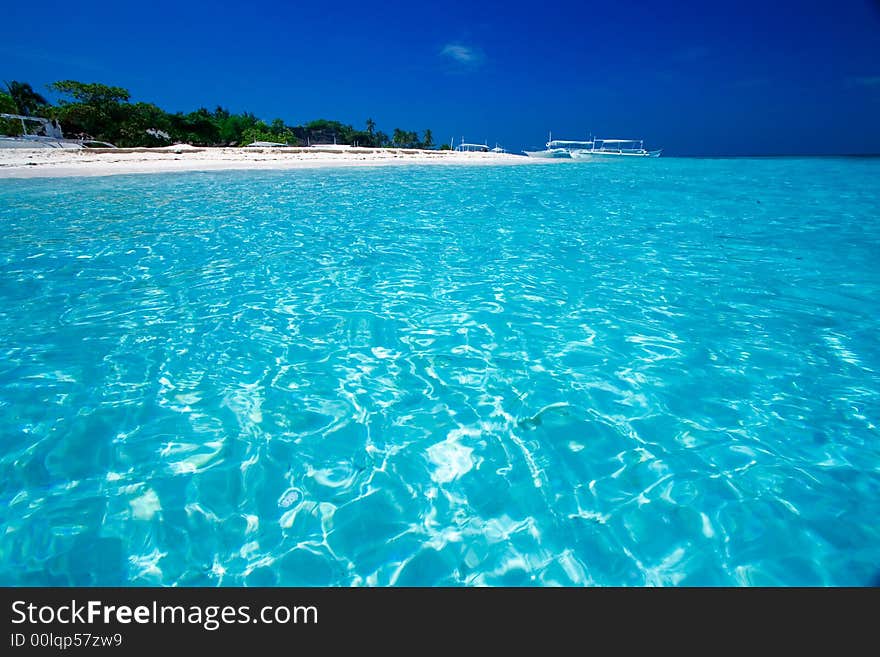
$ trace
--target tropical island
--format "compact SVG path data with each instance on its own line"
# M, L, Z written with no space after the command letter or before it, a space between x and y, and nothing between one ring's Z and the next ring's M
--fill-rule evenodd
M56 106L51 103L28 83L14 80L5 83L5 90L0 92L0 113L44 117L59 122L66 136L111 143L121 147L159 147L179 143L208 147L229 147L244 146L256 142L269 142L294 146L317 144L339 144L373 148L433 149L435 145L431 130L426 129L420 133L395 127L390 136L377 128L376 122L368 117L362 131L336 120L319 119L291 127L278 117L267 123L251 112L233 113L218 104L213 111L203 107L191 112L168 112L150 102L131 102L131 93L122 87L68 80L57 81L48 85L49 90L62 97ZM0 119L0 134L19 135L22 130L20 123L11 119Z
M10 81L0 93L0 178L50 177L238 169L282 169L413 164L527 164L535 160L502 152L465 152L445 144L436 146L430 128L419 132L395 127L390 134L378 129L376 121L368 117L362 130L336 120L319 119L293 126L279 118L266 122L250 112L234 113L219 105L213 111L203 107L191 112L168 112L153 103L131 101L131 94L126 88L64 79L46 86L61 98L55 105L26 82Z

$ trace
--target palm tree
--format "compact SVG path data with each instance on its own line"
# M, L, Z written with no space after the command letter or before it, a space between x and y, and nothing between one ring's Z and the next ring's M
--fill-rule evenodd
M429 128L424 131L424 135L422 144L423 148L427 149L431 149L434 145L432 132Z
M371 137L373 136L376 125L373 119L372 118L368 118L366 122L366 128Z
M48 101L41 95L33 90L30 84L16 81L5 82L8 93L12 98L16 105L18 112L26 116L30 116L32 112L38 111L42 107L48 106Z

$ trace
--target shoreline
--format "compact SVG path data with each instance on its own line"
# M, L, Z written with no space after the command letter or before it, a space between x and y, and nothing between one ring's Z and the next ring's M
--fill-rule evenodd
M402 149L315 147L282 149L274 148L192 147L183 145L177 147L122 149L0 149L0 179L64 177L87 177L117 175L230 170L279 170L408 165L510 165L545 164L551 161L510 154Z

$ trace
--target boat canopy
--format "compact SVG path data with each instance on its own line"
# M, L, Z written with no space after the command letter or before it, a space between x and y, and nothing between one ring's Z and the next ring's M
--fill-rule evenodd
M60 125L57 120L53 120L42 117L29 116L7 113L0 113L0 118L20 121L22 129L22 133L26 136L30 136L25 122L39 124L36 130L41 130L44 136L59 139L63 139Z
M455 146L454 150L461 151L488 151L489 149L488 144L482 144L468 143L462 142Z
M30 116L7 113L0 113L0 118L14 119L19 120L27 121L36 122L43 124L52 122L50 120L42 117L34 117Z
M591 141L558 140L552 140L547 142L547 148L563 148L573 146L591 146L593 142Z

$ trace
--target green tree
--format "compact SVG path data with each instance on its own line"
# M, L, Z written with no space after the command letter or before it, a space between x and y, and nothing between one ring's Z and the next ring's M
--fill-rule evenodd
M187 114L178 113L170 117L171 129L170 134L175 141L183 142L203 146L214 145L220 142L220 130L214 115L205 108L201 108Z
M292 129L284 123L283 119L277 118L272 121L269 127L272 137L271 141L282 143L295 145L298 141Z
M355 136L355 139L359 145L373 147L379 146L376 131L376 122L371 118L366 119L366 132L358 131Z
M361 147L371 146L375 146L375 136L366 131L355 131L352 135L352 145L357 145Z
M231 114L220 106L214 111L213 120L217 127L218 131L218 143L229 146L238 145L244 145L244 135L245 131L255 126L259 123L259 119L253 114L246 112L242 114Z
M434 145L432 133L431 129L425 129L422 144L422 148L427 149L431 149Z
M392 143L397 147L402 148L417 148L421 146L417 133L413 131L405 131L398 128L395 128L392 139Z
M71 80L64 80L50 84L49 87L59 93L71 96L77 102L95 106L115 104L130 101L130 92L122 87L110 86L98 83L84 83Z
M312 143L318 142L331 141L335 140L337 144L351 144L354 139L355 129L350 125L345 125L340 122L323 119L319 119L306 124L302 127L304 132Z
M14 102L15 108L11 113L16 113L27 116L34 114L38 114L46 108L49 104L47 100L41 95L33 90L30 84L13 80L5 83L8 94Z
M126 115L115 132L114 141L115 145L124 147L141 146L153 147L166 145L170 143L171 121L167 113L156 105L148 103L138 103L123 106Z
M0 118L0 134L14 136L22 134L21 121L14 119L8 119ZM17 107L12 97L8 94L4 92L0 92L0 113L18 114Z
M297 140L291 129L286 126L280 119L276 119L271 125L267 125L265 122L259 121L254 125L245 129L242 135L241 145L245 146L251 143L261 141L291 144L296 144Z
M121 137L120 129L129 113L125 105L131 96L125 88L104 85L99 83L86 83L70 80L65 80L49 84L50 88L61 94L68 96L73 100L62 99L56 113L67 133L84 133L96 139L113 142Z
M16 104L12 96L7 93L0 91L0 112L14 114L18 113Z

